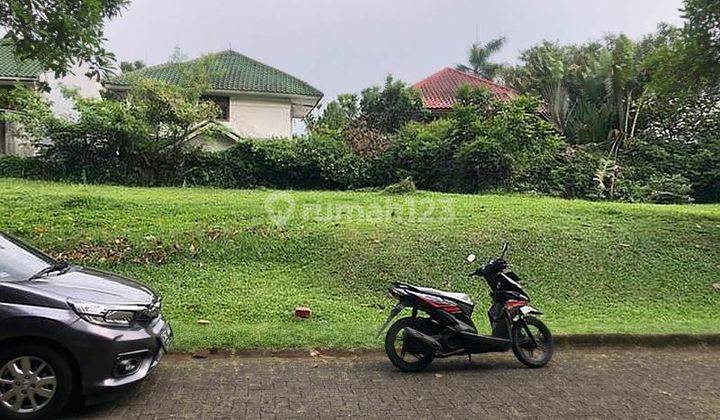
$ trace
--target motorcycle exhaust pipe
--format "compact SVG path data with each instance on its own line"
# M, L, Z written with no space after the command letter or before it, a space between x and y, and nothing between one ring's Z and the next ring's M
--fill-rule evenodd
M412 338L417 340L426 345L432 349L441 353L442 347L441 343L432 337L427 335L412 328L408 327L404 329L406 335L410 336Z

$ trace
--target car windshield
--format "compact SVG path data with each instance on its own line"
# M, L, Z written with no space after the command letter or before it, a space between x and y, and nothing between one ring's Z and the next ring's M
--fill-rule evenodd
M26 244L19 240L8 235L0 234L0 282L29 280L28 279L42 270L58 263L54 259L35 248Z

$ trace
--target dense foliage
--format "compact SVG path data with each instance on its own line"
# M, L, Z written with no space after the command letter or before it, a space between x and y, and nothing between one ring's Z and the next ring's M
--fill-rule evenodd
M41 145L41 155L32 159L0 158L0 175L130 185L189 185L231 188L341 189L386 186L409 177L422 189L457 192L531 191L571 198L612 199L661 202L718 201L718 138L718 96L708 96L670 105L665 109L655 105L647 118L661 122L650 124L641 137L611 160L602 146L568 144L540 113L541 103L537 97L522 96L510 101L500 101L486 91L466 89L459 91L459 103L449 115L435 121L406 123L396 134L357 129L320 130L293 139L243 140L226 152L206 153L189 141L198 130L209 130L214 108L197 100L182 88L143 81L123 100L77 100L78 120L60 120L38 110L24 115L31 120L45 120L26 124L52 141ZM373 142L368 152L349 140L355 135L366 141L374 133L386 142L379 147ZM30 93L13 95L32 105ZM703 113L702 125L693 121Z
M330 101L319 116L310 115L306 120L309 130L315 132L340 131L360 125L368 129L383 133L395 133L409 122L422 120L427 116L423 106L419 92L388 75L384 87L374 86L363 90L360 96L353 94L343 94L338 96L337 100Z
M228 134L225 126L212 123L216 108L200 100L209 76L202 60L174 86L139 80L127 96L97 100L77 99L78 119L69 121L52 117L47 104L31 92L17 89L0 94L1 106L17 110L10 115L34 138L43 139L40 156L26 161L11 158L0 162L0 175L140 185L205 185L232 188L266 187L300 189L382 188L408 178L421 189L457 192L522 191L578 198L676 203L720 201L720 66L718 58L720 2L712 0L687 0L684 11L687 22L682 28L661 24L656 32L635 41L621 34L577 45L543 42L523 52L518 65L509 69L491 62L488 58L504 44L502 38L473 46L467 71L500 78L523 94L512 100L499 100L486 91L461 88L455 108L445 116L431 115L424 109L419 92L390 76L382 87L365 88L360 94L343 94L307 119L308 134L291 139L241 140L234 148L218 153L203 153L197 140L200 134Z
M103 27L106 21L115 17L129 4L129 0L0 0L0 25L6 32L5 37L13 43L18 56L24 59L33 59L39 61L43 68L53 71L58 75L65 75L74 64L89 63L99 70L108 70L113 67L114 55L104 48Z
M178 168L192 150L189 140L203 131L213 128L212 119L218 111L212 103L201 101L198 94L189 89L150 81L141 81L122 100L105 100L74 97L76 118L70 119L55 117L50 110L50 105L36 93L19 86L4 95L4 100L15 111L4 116L17 124L19 129L16 135L25 136L34 141L39 150L38 157L27 160L40 162L27 165L42 171L34 176L85 182L104 182L146 185L172 183Z
M39 100L31 104L32 92L20 89L12 96L25 98L25 112L17 114L23 126L34 128L33 138L48 139L38 144L42 152L27 169L29 176L87 182L104 182L138 185L208 185L232 188L263 186L278 188L319 189L384 187L410 175L420 188L450 191L474 192L498 189L536 189L546 191L546 179L555 164L554 156L563 148L562 140L538 114L539 101L527 96L503 103L484 91L465 90L457 107L447 118L428 123L400 121L408 115L396 112L397 108L406 109L416 93L389 79L384 90L367 90L358 104L358 117L344 128L332 130L325 125L309 135L291 139L267 140L245 140L229 150L218 153L205 153L189 142L213 115L213 106L198 100L200 91L148 81L139 82L122 100L99 100L76 98L77 120L58 119L46 111L48 105ZM389 141L364 153L356 148L361 144L348 142L356 128L364 140L369 130ZM18 175L17 163L11 163L4 175ZM31 174L31 168L40 168L45 173ZM368 125L357 128L360 121Z
M410 124L400 133L388 152L388 158L399 177L412 176L420 188L448 191L473 192L497 189L537 189L549 173L554 163L554 157L562 147L562 140L552 129L551 125L542 119L537 112L539 104L535 98L523 97L507 102L497 100L487 91L464 89L459 93L459 103L448 117L426 124Z
M720 2L713 0L686 0L683 13L687 20L684 26L679 28L661 24L656 32L635 42L623 35L608 35L603 40L577 45L560 45L556 43L544 42L523 52L520 65L503 71L505 81L520 91L542 97L544 115L564 137L572 151L569 156L580 156L595 162L594 173L595 196L601 198L685 202L694 199L700 201L717 201L720 194L720 177L717 168L720 133L718 123L720 80L720 37ZM574 165L566 163L559 171L571 175Z

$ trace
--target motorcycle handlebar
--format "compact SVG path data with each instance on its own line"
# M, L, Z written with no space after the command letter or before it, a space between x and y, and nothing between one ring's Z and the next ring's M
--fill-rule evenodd
M483 274L488 266L501 262L506 265L505 258L507 253L509 249L509 242L506 241L503 246L502 250L501 255L498 259L493 259L485 265L476 269L476 270L469 274L470 277L483 275ZM474 255L471 256L474 258Z
M487 273L497 272L505 270L509 266L507 262L503 259L493 259L482 267L478 267L475 271L470 274L470 276L483 276Z

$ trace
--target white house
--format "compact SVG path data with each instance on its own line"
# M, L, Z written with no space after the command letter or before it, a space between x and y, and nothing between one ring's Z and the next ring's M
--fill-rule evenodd
M226 149L235 144L238 138L272 138L291 137L293 132L293 119L302 119L318 104L323 95L320 91L302 80L231 50L211 54L212 59L208 61L211 89L206 93L205 98L216 103L221 110L220 120L229 127L234 134L220 138L198 138L194 140L208 150L214 151ZM179 82L186 70L195 64L199 59L181 63L169 63L145 68L112 78L100 84L94 79L86 76L88 66L75 68L68 76L57 79L50 73L43 71L39 63L32 61L20 61L15 58L12 45L0 39L0 88L11 88L18 83L44 89L44 95L52 102L55 115L73 118L73 102L63 97L60 85L78 89L81 96L99 98L101 89L122 93L130 89L134 81L147 78L171 83ZM33 155L36 151L29 141L16 135L12 124L0 122L0 155L7 154L23 156Z
M322 92L305 82L284 72L234 51L229 50L209 55L210 59L203 62L208 67L207 72L211 88L205 95L206 99L215 102L221 110L221 119L238 137L267 139L293 136L293 119L303 119L319 102L323 96ZM186 72L201 59L180 63L169 63L145 68L124 74L103 83L106 89L120 93L131 88L133 82L142 79L152 79L172 83L178 83ZM234 145L236 138L202 139L202 145L209 150L221 150Z
M77 89L80 95L87 97L99 98L101 86L97 80L86 75L89 69L87 65L77 66L70 71L66 77L56 78L52 72L43 71L42 67L38 62L31 60L21 61L16 58L13 45L6 40L0 40L0 89L10 89L19 84L33 88L40 89L45 97L52 103L54 113L59 116L66 116L71 118L74 114L72 101L63 97L61 86ZM23 156L29 156L34 154L36 150L27 140L16 135L16 130L12 123L6 123L0 117L0 156L5 154Z

